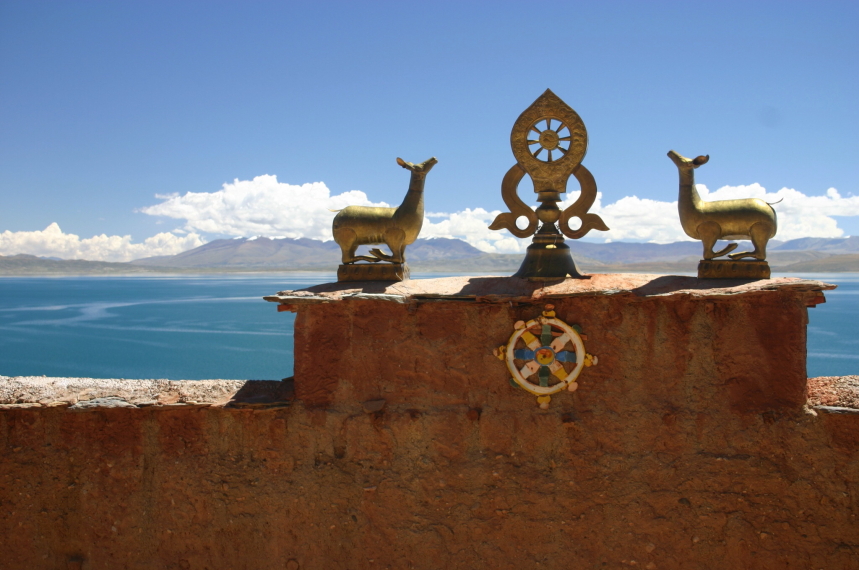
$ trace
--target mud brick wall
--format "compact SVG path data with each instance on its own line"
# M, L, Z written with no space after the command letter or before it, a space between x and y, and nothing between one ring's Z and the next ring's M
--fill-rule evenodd
M859 381L818 378L809 402L805 370L806 307L821 301L820 287L765 287L721 292L625 289L615 292L460 297L335 295L297 305L295 381L247 383L0 379L0 568L350 569L405 568L856 568L859 560L859 399ZM549 298L560 318L583 327L588 352L599 355L599 365L583 370L577 392L555 395L548 410L538 409L534 397L509 385L507 369L491 352L511 335L513 321L536 317Z

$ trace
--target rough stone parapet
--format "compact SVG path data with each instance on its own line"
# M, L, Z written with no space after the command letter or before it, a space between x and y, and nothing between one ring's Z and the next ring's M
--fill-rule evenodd
M80 411L113 408L135 408L174 409L178 407L222 407L228 409L267 408L290 405L294 394L292 377L281 381L259 380L151 380L33 377L12 377L0 376L0 411L7 409L30 409L40 407L67 407L72 411Z
M249 380L187 380L183 381L46 377L14 377L0 376L0 411L6 410L68 407L72 410L92 410L104 408L133 408L174 409L178 407L210 406L238 409L253 407L261 409L281 405L286 405L294 399L293 378L277 381ZM859 376L808 378L808 407L828 413L859 413ZM360 403L366 412L379 412L387 401L380 399Z
M815 280L795 278L779 278L758 280L700 279L692 277L643 274L592 274L586 279L568 279L555 282L534 282L511 277L454 277L413 280L395 283L377 282L340 282L319 285L300 290L286 290L263 298L270 302L292 305L307 305L352 300L371 300L404 303L437 300L470 300L478 302L498 302L537 303L553 298L566 298L574 296L610 296L619 295L635 297L684 296L699 298L762 294L777 291L788 291L799 294L806 293L812 301L824 291L834 289L835 285Z

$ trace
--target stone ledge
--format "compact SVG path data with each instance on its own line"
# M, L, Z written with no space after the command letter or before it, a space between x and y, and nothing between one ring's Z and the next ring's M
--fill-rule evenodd
M30 377L12 377L0 376L0 411L51 408L64 408L74 411L119 408L183 409L213 407L236 410L259 409L272 409L288 407L294 399L293 378L277 381L249 380L189 380L185 381ZM808 406L819 412L839 414L859 414L859 376L808 378Z
M237 410L248 409L268 409L289 406L294 396L292 377L281 381L261 380L187 380L183 381L153 380L29 377L12 377L0 376L0 410L30 409L60 407L75 411L85 411L121 408L134 409L150 407L163 410L209 407L220 407Z
M836 408L845 409L859 410L859 375L851 375L847 376L833 376L808 378L808 404L816 409L822 409L829 412Z
M836 414L840 414L859 415L859 409L843 407L831 406L816 406L813 408L817 411L821 411L827 413Z
M480 302L532 302L559 297L585 296L624 295L644 297L684 295L701 298L731 295L760 294L767 292L788 290L803 293L817 294L836 287L822 281L793 278L783 278L752 280L728 279L698 279L694 277L639 274L593 274L587 279L568 279L552 283L532 282L512 277L455 277L412 280L391 284L387 282L355 282L322 284L301 290L288 290L264 297L265 301L291 305L306 305L348 300L382 300L400 303L439 300L466 300Z

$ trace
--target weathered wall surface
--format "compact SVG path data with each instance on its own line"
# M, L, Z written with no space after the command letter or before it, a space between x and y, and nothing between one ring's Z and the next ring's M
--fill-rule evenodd
M736 295L694 296L690 293L644 297L631 294L571 296L521 302L436 301L413 305L367 300L340 301L303 308L298 312L295 337L295 371L297 397L309 406L345 405L383 397L393 404L431 406L466 404L511 412L530 408L534 398L507 386L508 371L493 354L493 349L507 342L516 321L536 318L546 303L552 303L560 319L581 325L587 336L586 349L599 357L599 365L582 372L579 391L570 398L560 394L556 400L599 415L611 413L635 416L643 409L674 409L756 411L797 408L805 404L806 308L811 293L757 291Z
M720 296L576 296L552 299L560 318L583 326L588 351L601 357L598 366L584 369L578 391L555 396L548 411L537 408L533 397L508 385L506 369L490 352L510 335L513 321L537 316L542 304L453 300L406 304L358 299L298 307L294 399L289 382L238 386L236 395L217 384L191 395L173 382L152 390L117 387L78 398L74 384L65 386L61 401L38 380L18 381L17 403L0 407L0 568L352 569L361 568L859 568L859 415L855 409L856 383L830 378L812 383L818 409L806 406L804 311L816 293L794 289Z

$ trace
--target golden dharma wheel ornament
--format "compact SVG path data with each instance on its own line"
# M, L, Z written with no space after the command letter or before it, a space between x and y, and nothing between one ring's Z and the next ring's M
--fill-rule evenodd
M548 409L552 396L565 390L574 391L578 388L577 379L584 368L598 364L598 358L585 351L584 341L586 337L576 325L571 326L556 317L554 306L548 304L540 317L525 322L520 320L514 324L514 332L506 344L495 349L495 355L506 363L508 370L512 375L511 384L537 396L537 403L541 409Z
M587 278L578 273L564 238L579 239L593 229L604 231L609 229L598 215L587 212L596 200L597 187L593 176L581 163L586 153L588 140L584 123L576 112L549 89L522 113L514 124L511 134L511 147L517 162L507 173L502 182L502 198L510 211L498 215L489 228L495 230L506 229L517 237L535 236L521 267L515 276L540 281L562 279L568 277ZM517 194L518 184L526 174L531 177L540 207L533 211ZM574 176L581 186L581 193L577 201L562 212L557 205L566 189L569 176ZM569 227L570 218L578 218L581 223L575 231ZM529 222L525 228L519 228L515 222L522 216Z
M533 179L535 192L564 192L567 180L586 155L588 139L584 123L576 112L548 89L544 94L519 116L513 127L511 134L511 148L518 163Z

